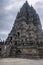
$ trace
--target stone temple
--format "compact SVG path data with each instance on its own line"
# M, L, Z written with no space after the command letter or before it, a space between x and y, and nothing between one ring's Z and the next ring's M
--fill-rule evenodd
M5 42L5 44L2 49L2 53L1 51L2 55L2 56L7 57L14 57L27 58L43 58L43 32L40 20L39 16L33 7L29 5L27 1L26 1L18 13L15 21L12 29L7 38Z

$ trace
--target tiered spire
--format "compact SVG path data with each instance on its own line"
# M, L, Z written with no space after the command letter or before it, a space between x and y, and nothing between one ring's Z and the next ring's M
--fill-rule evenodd
M34 22L38 24L40 23L40 20L38 15L33 7L28 4L28 2L26 1L20 10L20 12L17 14L17 20L18 18L22 18L25 17L26 20L28 21L29 24L29 18L31 20L31 23L32 21L35 21L33 22L34 23ZM31 20L31 18L33 18L33 20ZM39 19L39 21L37 19ZM36 21L36 22L35 22Z
M28 12L30 8L30 7L27 1L26 1L20 10L20 11L17 16L17 18L25 16L26 19Z

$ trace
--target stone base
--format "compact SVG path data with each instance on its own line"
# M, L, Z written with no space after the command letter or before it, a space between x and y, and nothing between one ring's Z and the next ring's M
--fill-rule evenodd
M37 59L41 58L37 55L27 54L16 54L9 57L21 58L25 58L30 59L28 58L33 59Z

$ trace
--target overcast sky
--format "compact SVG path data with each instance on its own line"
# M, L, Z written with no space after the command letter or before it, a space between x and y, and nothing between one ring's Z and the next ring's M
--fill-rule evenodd
M10 32L14 23L15 18L16 18L17 13L25 2L26 0L0 0L0 38L3 40L5 40ZM43 29L43 0L27 0L30 5L32 5L38 13L39 14L42 26Z

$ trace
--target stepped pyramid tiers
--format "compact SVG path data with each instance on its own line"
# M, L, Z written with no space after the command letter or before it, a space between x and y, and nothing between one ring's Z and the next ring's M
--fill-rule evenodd
M18 13L14 24L12 29L8 36L7 41L6 39L6 44L11 45L11 50L9 51L11 51L10 55L12 56L21 57L37 57L42 56L43 51L42 53L43 47L43 35L41 23L38 15L35 10L31 5L30 7L28 3L27 0L25 4L24 2L24 4ZM40 55L40 53L41 53L41 54Z

